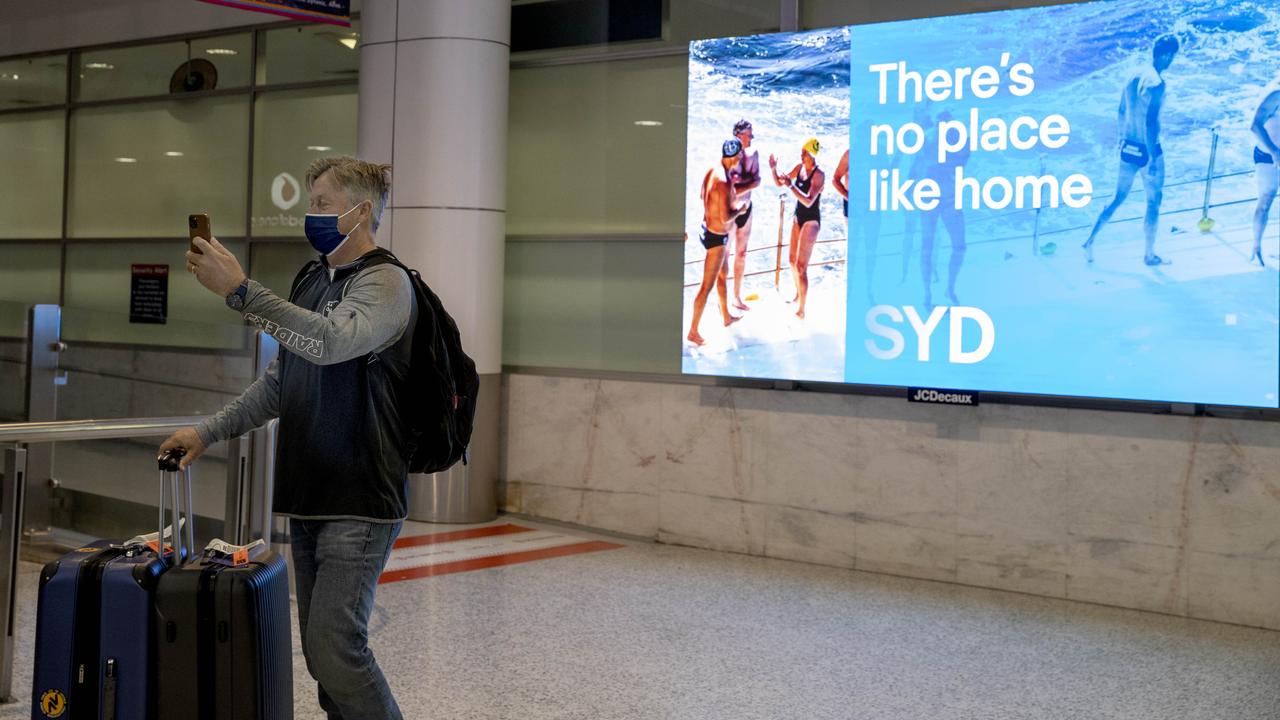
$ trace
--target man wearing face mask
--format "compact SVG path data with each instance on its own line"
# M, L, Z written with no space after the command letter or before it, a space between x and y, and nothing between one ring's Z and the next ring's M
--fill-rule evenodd
M276 417L280 418L273 511L290 518L300 633L308 669L319 686L319 703L331 720L403 718L367 642L367 628L377 582L407 512L407 440L394 395L408 369L415 309L409 276L392 264L365 265L380 252L373 240L390 189L390 166L363 162L350 157L330 157L314 161L305 175L311 201L305 224L306 237L320 256L318 265L300 276L289 300L246 277L237 259L216 240L195 240L200 253L187 253L187 270L231 308L280 341L281 355L241 396L198 426L176 432L161 445L161 453L180 447L187 451L181 465L189 465L212 443L240 435Z

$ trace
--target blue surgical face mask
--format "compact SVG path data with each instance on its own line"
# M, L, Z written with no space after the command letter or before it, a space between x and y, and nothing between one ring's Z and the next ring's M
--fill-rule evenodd
M350 236L359 225L358 224L345 234L338 229L338 220L361 206L358 204L342 214L315 214L309 213L305 215L304 232L312 247L318 252L327 256L336 251Z

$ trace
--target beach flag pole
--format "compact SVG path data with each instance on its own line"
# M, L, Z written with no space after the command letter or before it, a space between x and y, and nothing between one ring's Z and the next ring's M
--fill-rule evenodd
M1202 234L1207 234L1214 228L1215 222L1209 215L1209 208L1211 200L1211 190L1216 159L1216 149L1218 145L1219 135L1216 127L1211 129L1212 135L1212 142L1206 181L1205 193L1203 203L1202 216L1197 225Z
M1040 254L1040 248L1038 239L1040 226L1041 212L1041 208L1038 202L1034 217L1034 223L1032 241L1032 255L1036 256ZM1045 173L1045 157L1041 154L1039 166L1039 173L1042 178Z
M785 211L786 194L779 194L779 217L775 267L775 290L780 290L780 273L782 248L783 226Z

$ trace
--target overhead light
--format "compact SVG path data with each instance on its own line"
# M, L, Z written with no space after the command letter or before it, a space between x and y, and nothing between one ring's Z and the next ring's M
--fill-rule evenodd
M339 41L340 43L349 49L354 50L358 43L358 37L349 37L347 38L340 38Z
M114 65L103 62L89 62L84 65L85 69L100 70L110 70L114 69Z
M209 48L204 51L211 55L220 55L233 56L238 54L237 50L226 48Z
M178 151L166 151L164 156L171 157L183 157L185 153Z
M646 120L639 120L634 122L634 125L638 126L647 127L654 127L661 126L664 124L660 121Z
M310 145L306 147L309 150L323 152L331 150L331 146Z
M129 164L138 162L136 158L128 157L117 157L113 159L117 162Z

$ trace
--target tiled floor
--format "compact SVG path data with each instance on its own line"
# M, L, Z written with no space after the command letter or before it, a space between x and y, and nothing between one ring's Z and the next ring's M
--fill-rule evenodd
M408 718L493 719L778 719L861 718L916 720L1198 719L1275 720L1280 717L1280 633L808 565L675 547L620 541L624 548L380 585L370 640ZM27 698L36 566L24 566L15 692ZM299 655L295 656L298 720L322 719ZM31 717L26 700L0 707L0 719ZM586 533L504 517L507 522L595 539ZM405 536L460 529L416 524L405 528Z

